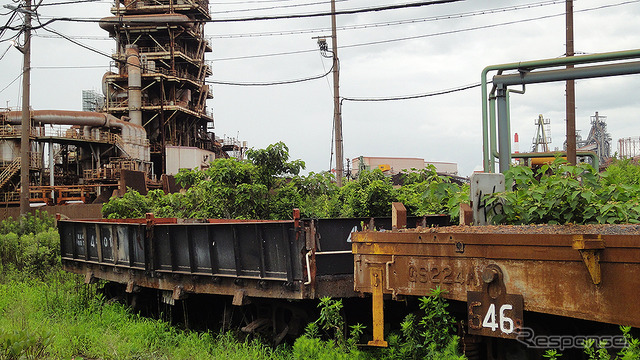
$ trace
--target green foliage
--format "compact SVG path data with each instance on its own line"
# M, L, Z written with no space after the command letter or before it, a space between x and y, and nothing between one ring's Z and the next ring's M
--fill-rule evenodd
M629 159L618 159L608 166L606 170L603 174L603 185L623 184L632 185L640 185L640 165L637 160Z
M53 335L45 331L40 334L36 333L32 333L26 330L16 330L9 332L0 329L0 360L35 360L44 358L45 353L52 341Z
M443 290L438 287L432 289L429 296L420 298L419 306L423 313L419 320L414 314L407 315L401 325L401 334L394 334L389 336L389 347L386 351L387 358L392 359L464 359L463 355L459 355L457 336L452 335L455 329L455 320L447 311L448 304L442 297Z
M592 339L587 339L584 343L584 349L585 353L589 358L589 360L610 360L611 356L606 348L607 346L607 341L604 340L598 343L597 348L594 347L595 341Z
M557 360L563 355L554 349L548 349L543 356L545 358L551 360Z
M296 160L289 162L289 148L282 142L270 145L265 149L249 149L246 153L247 157L256 168L262 183L271 188L276 178L285 175L298 175L301 170L305 168L305 163L301 160Z
M36 210L34 215L29 213L19 219L15 220L10 217L0 223L0 235L5 235L11 233L21 236L25 234L35 234L46 231L54 226L55 221L54 217L45 212L43 212Z
M513 183L513 190L487 196L487 205L502 204L503 214L495 215L493 219L496 223L519 224L559 224L574 223L578 224L601 223L640 223L640 185L612 182L613 178L620 180L624 177L607 173L599 174L588 164L582 164L571 166L561 159L557 159L551 164L542 166L537 172L522 166L512 167L505 175L507 184Z
M46 213L37 213L33 215L26 215L21 221L9 219L2 222L2 228L0 232L0 281L4 281L10 278L25 278L31 276L41 277L60 263L60 255L59 234L53 226L54 219Z
M107 302L97 291L98 285L85 285L82 277L57 270L49 273L44 280L32 279L0 283L0 359L102 359L109 360L150 359L203 359L222 358L230 360L250 360L255 359L272 360L290 358L291 350L285 347L273 348L257 341L244 342L227 333L215 334L204 332L194 332L179 330L164 322L135 315L123 304Z
M343 308L342 300L334 300L329 297L325 297L320 299L318 306L320 309L320 314L317 320L307 325L304 335L296 340L293 347L293 359L315 359L320 360L351 359L363 359L367 356L356 348L357 343L365 328L362 324L357 324L350 327L349 338L346 338L345 333L346 324L341 313ZM324 331L328 340L321 339L320 330Z
M404 187L397 188L393 186L390 178L377 169L373 171L361 171L357 180L347 181L341 189L336 186L334 176L328 172L299 175L305 164L300 160L289 161L288 147L280 142L261 149L247 151L248 160L239 161L235 159L215 159L205 171L182 169L175 178L187 190L174 194L165 194L160 190L155 190L144 196L130 189L122 198L113 198L102 206L103 215L108 218L139 218L152 211L156 217L265 219L291 219L293 208L299 208L302 217L313 218L390 216L392 201L402 201L406 205L409 215L421 215L441 213L449 213L456 219L460 202L468 200L468 186L459 186L437 175L434 167L403 174Z
M618 353L619 357L623 360L640 359L640 340L632 336L630 332L632 327L625 326L621 326L621 330L623 335L626 340L627 344L625 348L624 348Z
M379 168L372 171L360 171L358 180L350 181L343 185L339 192L338 199L341 204L340 217L363 217L390 216L391 210L391 203L398 200L390 178L386 177Z
M130 188L129 187L122 198L113 197L109 202L103 204L102 212L104 217L111 219L116 218L143 218L147 212L151 212L152 205L149 200L149 198Z

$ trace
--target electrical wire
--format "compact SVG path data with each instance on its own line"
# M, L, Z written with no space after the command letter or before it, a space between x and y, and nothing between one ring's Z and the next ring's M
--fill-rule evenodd
M491 28L546 19L567 15L563 12L558 14L546 15L537 17L492 24L460 29L439 32L406 37L389 39L362 43L358 43L346 45L339 45L338 48L342 49L373 45L431 37L465 32ZM212 61L219 61L240 60L298 54L319 51L315 48L313 49L292 51L275 53L251 55L239 56L235 57L217 58L212 59ZM629 0L620 3L603 5L574 11L576 13L593 11L613 7L631 4L640 2L640 0Z
M24 72L21 72L19 75L6 86L1 90L0 91L1 94L3 92L8 88L19 79L21 78Z
M40 6L48 6L67 5L80 3L97 2L102 2L109 3L112 1L96 0L76 0L72 1L65 1L54 3L48 3L40 4Z
M46 27L42 27L44 30L50 32L59 36L64 39L73 43L83 48L91 51L100 55L107 57L111 59L111 55L105 53L99 50L93 48L77 41L68 37L65 35L60 33L55 30Z
M241 4L260 3L266 3L283 2L296 1L294 0L248 0L248 1L228 2L215 2L215 5L232 5Z
M455 88L427 93L410 95L400 96L387 97L369 98L359 98L341 97L341 101L362 102L374 102L395 101L415 99L421 98L430 97L458 92L482 86L481 83L474 83L476 84L466 85Z
M3 55L0 55L0 60L2 60L12 46L13 45L9 45L6 50L1 54Z
M104 68L109 66L101 65L93 65L79 66L75 65L59 66L54 65L52 66L32 66L31 69L87 69Z
M107 41L113 41L113 39L109 37L103 36L71 36L67 35L68 38L75 39L86 40ZM55 39L59 39L63 37L56 35L37 34L33 34L33 37L46 38Z
M343 10L332 12L306 13L304 14L291 14L267 16L250 17L244 18L227 18L204 20L190 20L187 22L206 23L217 23L240 22L271 20L298 19L320 17L335 15L345 15L384 11L401 9L422 7L426 6L450 3L464 1L462 0L433 0L411 3L398 4L375 7L364 8ZM87 22L91 23L100 22L118 25L122 22L118 20L104 20L93 18L80 18L61 17L57 18L51 18L44 26L54 21L77 22ZM135 24L136 21L130 20L129 24ZM34 30L40 27L33 27ZM144 19L140 22L144 23Z
M417 23L443 20L458 19L476 16L500 13L547 6L565 2L567 0L548 0L540 2L490 9L473 11L464 13L459 13L421 18L415 18L402 20L363 24L339 26L335 29L340 31L383 27ZM211 36L212 39L225 39L254 37L274 36L287 35L295 35L320 32L327 32L331 30L330 28L313 28L311 29L306 29L279 31L248 33L243 33L220 35Z
M217 11L210 12L210 14L224 14L244 12L280 9L286 8L301 7L318 5L325 4L329 4L333 1L322 1L320 2L307 3L299 4L283 5L258 8L242 9L229 10ZM348 0L335 0L335 2L343 2Z
M205 83L212 84L220 85L241 86L268 86L283 85L292 84L310 81L320 79L325 77L333 71L334 65L326 73L315 76L305 78L290 80L271 82L255 82L251 83L223 81L215 81L217 80L209 81L205 81Z
M329 71L320 75L305 78L273 82L268 82L262 83L254 82L248 83L225 81L205 81L205 83L212 84L220 85L241 86L270 86L292 84L310 81L322 78L327 76L333 69L333 65ZM111 55L102 52L72 39L54 30L44 27L43 29L58 35L64 39L84 48L109 58L112 59ZM124 62L124 61L116 59L116 61L120 62ZM139 64L138 67L142 68Z

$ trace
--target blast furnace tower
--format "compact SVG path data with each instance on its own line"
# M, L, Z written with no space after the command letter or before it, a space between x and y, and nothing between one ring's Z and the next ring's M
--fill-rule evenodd
M117 0L111 11L114 16L102 19L100 24L116 42L116 49L113 55L116 71L105 74L103 81L103 91L106 97L105 108L106 112L117 117L130 116L130 122L144 127L150 143L151 157L155 173L176 173L179 167L194 167L181 165L180 159L198 159L202 164L218 157L227 157L213 133L207 130L213 128L213 115L206 105L206 100L213 98L210 88L204 80L213 73L205 60L205 53L213 50L204 36L204 24L210 17L208 0Z

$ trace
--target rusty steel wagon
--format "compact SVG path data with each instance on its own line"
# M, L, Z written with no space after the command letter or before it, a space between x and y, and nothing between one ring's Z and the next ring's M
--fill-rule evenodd
M372 294L373 310L374 338L370 345L385 346L383 299L427 295L437 287L445 290L444 297L466 303L466 332L470 334L523 340L523 336L532 335L528 323L541 313L611 324L640 327L640 307L638 303L638 291L640 287L640 225L525 225L520 226L454 226L435 228L401 229L385 232L363 231L352 234L355 272L355 289L359 292Z

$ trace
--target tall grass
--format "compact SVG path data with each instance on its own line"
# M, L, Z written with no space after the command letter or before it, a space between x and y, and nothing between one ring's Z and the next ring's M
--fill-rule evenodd
M37 359L219 359L239 360L244 359L286 359L291 357L291 351L284 347L274 349L257 341L241 342L231 334L216 334L205 332L194 332L178 329L163 321L141 317L122 304L108 302L98 290L101 284L85 285L81 276L64 272L60 266L59 237L51 217L43 213L29 215L20 221L5 220L0 225L0 360Z
M257 341L247 342L238 341L232 334L215 334L204 332L191 332L175 328L162 321L142 317L133 313L124 305L117 303L108 303L97 291L97 285L84 285L80 277L57 270L43 279L13 280L0 284L0 359L11 359L3 344L23 346L22 356L35 349L37 344L44 346L43 355L34 358L69 359L218 359L285 359L291 356L286 348L273 349Z

